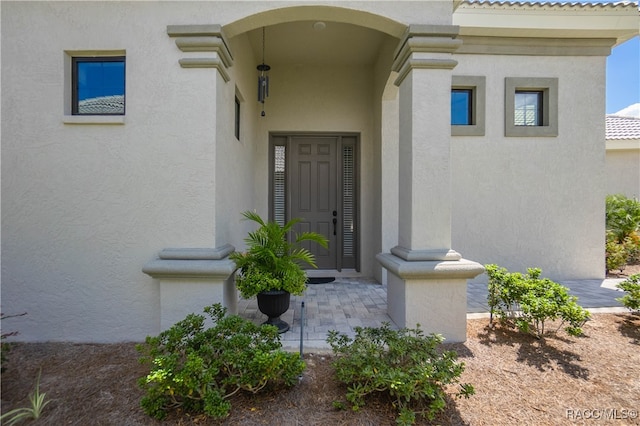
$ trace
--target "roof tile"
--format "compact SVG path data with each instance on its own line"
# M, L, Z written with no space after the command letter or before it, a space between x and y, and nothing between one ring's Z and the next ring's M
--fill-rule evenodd
M609 140L634 139L640 139L640 118L616 116L617 115L606 115L606 139Z

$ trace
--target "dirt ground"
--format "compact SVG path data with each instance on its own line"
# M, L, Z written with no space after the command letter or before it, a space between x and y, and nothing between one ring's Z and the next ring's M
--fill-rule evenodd
M469 399L450 399L446 410L434 424L449 425L493 425L640 424L640 316L629 313L595 314L584 327L585 337L575 338L561 332L541 340L497 327L489 327L488 319L468 320L468 339L465 343L445 345L457 352L467 366L461 381L473 384L477 393ZM150 419L138 407L142 394L135 384L147 371L137 362L138 356L133 343L102 345L93 344L39 343L35 344L15 344L8 354L7 371L2 374L2 412L28 404L27 394L33 389L38 372L42 371L40 388L51 401L38 424L63 425L148 425L161 424L186 425L394 425L394 411L386 399L379 396L358 413L347 410L339 411L333 408L333 401L343 400L344 390L334 379L330 354L305 354L307 367L298 385L285 391L254 396L242 395L231 400L233 408L230 417L221 423L176 412L164 424Z
M610 273L606 276L609 278L627 278L632 275L636 274L640 274L640 263L635 264L630 264L626 265L621 271L616 270L608 272Z

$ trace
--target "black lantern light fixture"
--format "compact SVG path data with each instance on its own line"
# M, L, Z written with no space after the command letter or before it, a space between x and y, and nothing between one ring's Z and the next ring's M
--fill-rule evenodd
M265 29L263 26L262 31L262 63L256 67L259 72L258 79L258 102L262 104L261 116L266 116L264 108L265 100L269 95L269 80L268 71L270 70L270 66L265 63Z

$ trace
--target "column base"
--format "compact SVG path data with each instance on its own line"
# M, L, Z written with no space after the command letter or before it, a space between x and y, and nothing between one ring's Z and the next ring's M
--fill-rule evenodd
M421 329L428 333L442 334L447 342L464 342L466 338L467 288L467 280L484 272L484 267L478 263L464 259L450 260L409 261L389 253L378 254L377 259L388 272L387 287L387 296L388 314L398 326L412 328L419 324Z
M172 248L162 250L157 257L149 262L143 267L142 271L153 278L159 280L160 288L160 328L162 332L192 313L200 314L205 306L218 303L227 308L227 312L231 314L237 314L237 291L234 280L235 263L226 257L234 251L234 247L228 244L214 249L186 248Z

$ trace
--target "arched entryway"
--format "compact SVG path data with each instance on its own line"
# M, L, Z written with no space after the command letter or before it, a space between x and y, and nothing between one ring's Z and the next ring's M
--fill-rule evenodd
M346 218L347 209L341 199L346 193L337 167L335 179L317 179L312 182L331 182L337 188L316 188L313 196L328 194L336 199L328 204L337 206L326 210L329 217L320 219L325 223L317 231L328 233L328 237L349 235L343 231L353 229L356 240L350 245L338 240L337 249L357 247L353 261L344 260L354 253L339 254L337 262L326 262L328 269L358 269L365 276L380 277L380 267L374 256L384 250L382 244L382 143L383 123L382 98L392 70L394 51L407 26L382 16L363 11L328 6L298 6L261 12L223 26L234 60L236 88L248 113L242 117L249 122L251 140L243 142L252 145L252 184L255 188L252 207L276 220L279 215L273 212L278 198L274 192L278 184L274 177L274 152L270 144L274 135L353 136L357 142L355 175L349 184L357 186L356 217ZM269 96L263 105L257 103L257 65L263 61L269 65ZM300 192L286 191L285 221L301 210L293 207L298 203ZM336 157L336 167L344 160L342 154Z
M363 275L376 277L381 265L388 271L388 314L399 326L424 323L429 331L438 332L455 341L465 340L466 280L482 272L481 265L461 258L460 254L451 249L450 96L453 69L458 64L451 54L460 46L457 27L451 25L451 9L430 7L427 13L404 2L406 17L423 16L428 23L404 26L367 12L328 7L297 7L263 11L228 25L170 26L168 31L182 51L190 53L178 62L184 67L218 69L215 79L200 80L215 104L215 113L211 116L215 154L215 240L219 250L212 254L219 257L210 273L226 272L230 265L224 260L227 244L243 248L242 238L249 229L236 225L239 211L250 209L268 215L270 194L269 167L269 136L275 133L318 134L322 133L357 134L359 139L359 173L355 178L359 186L360 263ZM271 88L263 116L257 102L257 65L263 63L263 45L265 62L271 66ZM383 146L397 152L396 182L383 181ZM397 219L383 224L384 195L397 189ZM393 228L397 238L395 247L382 247L382 226ZM396 92L386 89L391 80L397 87L397 114L387 112L388 97ZM231 123L234 94L241 124L234 138ZM232 276L225 275L223 297L233 304ZM192 57L190 52L214 52L207 58ZM323 36L330 29L335 29L334 39ZM225 36L226 28L232 37Z

